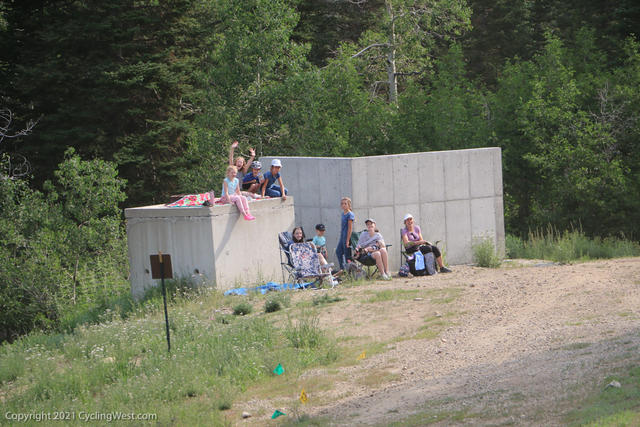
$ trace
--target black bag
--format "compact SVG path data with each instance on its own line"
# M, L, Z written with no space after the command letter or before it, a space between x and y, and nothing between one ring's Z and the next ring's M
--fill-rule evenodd
M407 261L410 271L413 276L418 276L431 275L436 274L436 263L434 253L430 252L423 254L420 252L416 252L416 254ZM424 257L424 267L420 269L416 269L416 258L421 255Z

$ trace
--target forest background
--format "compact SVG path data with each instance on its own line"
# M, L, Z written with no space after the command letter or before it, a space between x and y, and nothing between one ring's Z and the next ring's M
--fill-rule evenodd
M0 0L0 252L0 342L39 328L71 328L87 310L103 310L109 300L127 293L128 270L122 208L167 201L169 195L219 189L230 142L240 140L240 154L254 146L259 155L356 156L496 146L502 147L506 232L524 238L529 231L547 227L562 231L576 226L592 237L616 236L637 241L640 235L640 46L635 30L640 27L640 4L633 0L606 2L589 0L242 0Z

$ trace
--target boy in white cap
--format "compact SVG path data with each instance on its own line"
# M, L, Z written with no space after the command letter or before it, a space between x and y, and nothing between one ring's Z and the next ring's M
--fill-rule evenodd
M261 189L261 193L263 197L266 195L270 197L282 197L283 200L286 200L286 195L288 194L288 190L284 187L280 171L282 165L279 159L273 159L271 163L271 167L269 171L264 174L264 180ZM277 181L278 185L275 185Z

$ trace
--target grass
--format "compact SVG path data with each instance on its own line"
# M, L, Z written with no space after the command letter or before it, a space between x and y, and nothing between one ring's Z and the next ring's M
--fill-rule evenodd
M247 315L251 313L253 309L252 305L248 302L243 302L236 304L233 308L233 314L238 316L242 316Z
M640 425L640 366L633 366L622 370L618 375L608 377L596 385L597 390L593 390L591 394L579 407L568 414L565 421L570 425L575 426L633 426ZM621 388L605 387L614 379L621 384Z
M290 296L285 292L280 292L275 294L268 297L265 302L265 312L268 313L279 311L290 306Z
M228 310L235 300L216 292L196 298L174 298L169 307L171 339L171 353L167 352L163 310L149 305L142 305L126 319L114 316L100 324L79 325L71 332L52 334L35 333L0 347L0 397L4 413L34 413L59 411L94 413L120 412L153 413L160 424L195 425L221 425L226 423L225 415L239 394L250 385L274 379L273 369L280 362L290 374L300 373L307 369L334 363L338 356L334 339L323 332L312 314L303 312L293 315L286 327L277 327L263 314L247 315L242 317L220 316L216 311Z
M345 298L340 297L336 295L330 295L326 293L320 296L316 296L312 298L312 304L315 306L330 304L331 303L343 301Z
M538 230L530 232L526 240L512 235L506 235L506 247L507 255L511 258L540 259L546 259L562 263L580 260L603 259L634 256L640 256L640 244L621 237L589 237L579 230L575 230L560 232L550 226L545 230Z
M405 418L401 418L395 421L391 421L384 423L385 426L394 427L401 427L422 426L439 423L444 425L448 424L459 423L467 419L478 417L474 414L470 414L466 409L461 411L441 411L437 412L433 411L426 411L417 413Z
M502 259L497 252L492 238L484 237L475 237L472 245L473 257L474 261L479 267L498 268L502 263Z
M423 292L424 295L430 298L431 302L435 304L448 304L456 300L463 292L463 288L442 288L440 289L431 289Z
M379 291L366 291L367 294L372 295L364 302L371 303L375 303L389 301L393 301L413 299L418 295L419 291L417 290L390 289L389 289L385 290Z
M400 379L401 375L390 372L384 369L375 369L370 371L363 377L359 379L359 384L365 387L370 388L374 388L386 383L396 380Z

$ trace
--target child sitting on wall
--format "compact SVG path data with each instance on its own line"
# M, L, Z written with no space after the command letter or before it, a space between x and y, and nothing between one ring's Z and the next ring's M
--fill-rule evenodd
M247 199L241 194L240 189L239 180L236 178L237 170L236 166L228 166L226 172L226 177L223 181L221 202L226 203L234 203L238 209L243 215L245 220L251 221L256 219L250 213Z
M264 174L264 180L261 189L261 193L263 197L266 195L270 197L282 197L283 200L286 200L286 195L288 194L288 190L284 187L280 171L282 165L279 159L273 159L271 163L271 167L269 171ZM277 181L278 185L275 185Z
M260 173L261 167L261 162L257 161L253 161L251 165L251 172L246 174L243 179L242 184L242 190L253 194L257 193L261 185L264 180L264 176Z

